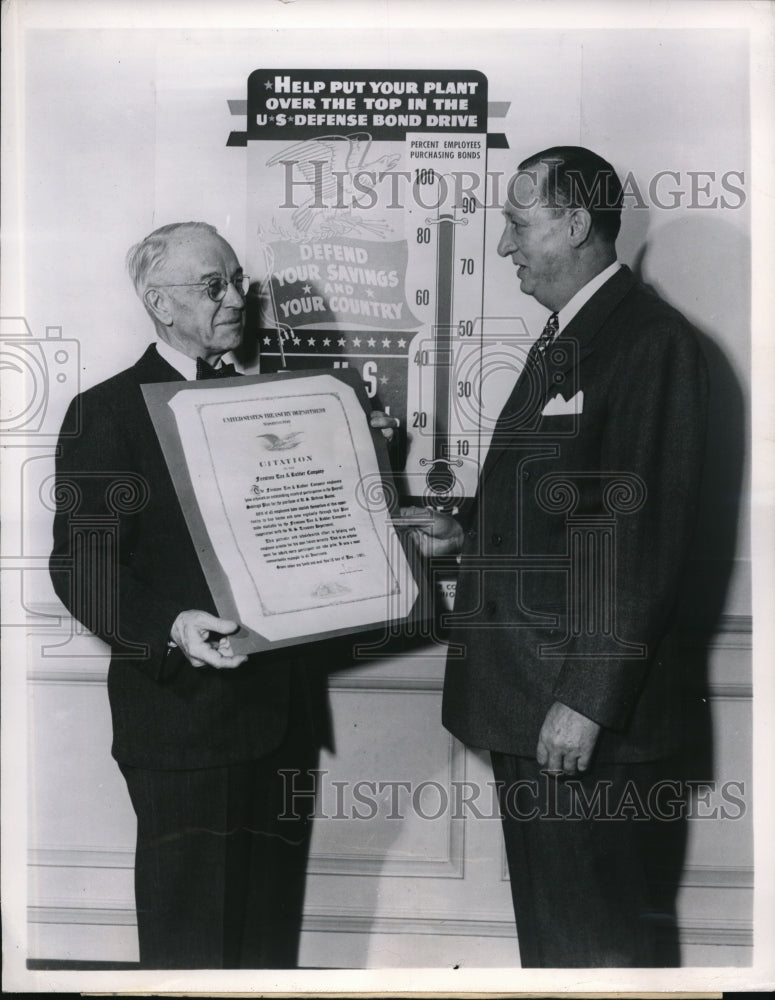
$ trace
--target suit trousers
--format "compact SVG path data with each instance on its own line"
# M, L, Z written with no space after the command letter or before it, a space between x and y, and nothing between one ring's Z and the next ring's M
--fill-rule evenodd
M315 779L306 773L316 767L318 750L310 741L305 751L296 736L265 757L222 767L177 771L149 770L120 765L137 818L135 886L140 962L142 968L294 968L297 962L314 797L303 792Z
M678 964L673 901L661 883L664 873L660 867L666 834L679 834L684 824L679 818L672 827L649 811L650 793L665 774L664 763L598 764L584 777L565 779L548 774L532 759L491 752L494 776L499 786L500 807L522 967L648 967Z

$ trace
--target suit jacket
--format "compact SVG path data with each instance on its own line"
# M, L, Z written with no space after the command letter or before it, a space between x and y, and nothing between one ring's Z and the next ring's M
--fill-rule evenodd
M707 370L695 336L684 318L622 268L586 303L551 346L544 366L526 366L499 418L484 466L463 552L451 628L443 702L443 722L458 738L471 745L532 757L546 712L557 699L604 726L597 748L598 759L623 762L656 759L673 751L680 734L680 661L675 652L675 610L698 507L707 411Z
M78 396L68 409L58 449L54 544L50 567L55 590L72 615L111 646L108 686L113 725L113 756L122 764L157 769L182 769L224 765L263 756L279 744L287 730L291 685L309 710L310 724L319 719L320 692L312 693L297 655L260 654L236 669L194 668L178 649L167 649L171 625L182 610L197 609L217 614L141 392L140 384L183 379L151 345L135 365Z

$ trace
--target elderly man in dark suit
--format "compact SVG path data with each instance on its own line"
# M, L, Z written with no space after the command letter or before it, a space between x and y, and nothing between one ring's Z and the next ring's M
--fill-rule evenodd
M299 654L234 655L229 639L238 623L219 618L140 389L142 384L236 374L222 359L242 343L247 280L231 247L209 224L183 223L162 227L131 249L127 259L130 275L159 336L135 365L75 398L66 417L57 458L57 498L51 571L55 590L74 617L111 646L108 686L113 725L113 754L123 772L137 817L135 888L141 965L151 968L292 967L296 964L309 836L310 799L286 801L283 771L295 773L290 788L300 789L326 735L327 708L321 684ZM389 433L390 418L376 413L371 423Z
M645 966L659 964L648 833L659 822L659 779L680 738L680 664L673 649L675 613L698 505L706 419L706 369L697 341L685 318L643 286L615 259L623 190L612 165L582 147L555 147L524 160L510 185L499 255L513 259L521 289L551 311L543 332L533 345L495 427L473 510L466 524L430 511L414 532L425 553L440 555L462 550L443 696L443 724L468 745L489 749L501 794L501 811L523 967Z

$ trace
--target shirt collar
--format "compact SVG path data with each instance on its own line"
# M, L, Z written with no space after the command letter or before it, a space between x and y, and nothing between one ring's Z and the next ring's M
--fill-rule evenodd
M562 332L581 309L589 300L623 265L616 261L595 276L580 289L558 313L559 332Z
M196 359L188 356L177 350L164 341L160 339L156 341L156 347L159 354L166 361L187 380L196 380ZM233 352L226 352L214 368L218 368L224 363L235 363ZM241 367L237 367L237 371L241 371Z

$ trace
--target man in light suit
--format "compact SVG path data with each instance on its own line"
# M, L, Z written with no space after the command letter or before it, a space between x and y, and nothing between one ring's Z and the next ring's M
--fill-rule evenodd
M444 687L443 724L467 745L490 749L500 802L522 964L535 967L644 966L660 964L648 836L659 822L659 781L680 740L680 661L674 649L675 613L698 505L705 433L707 384L705 364L695 336L682 316L642 285L615 259L623 190L611 164L582 147L554 147L524 160L510 186L499 255L513 259L521 289L551 311L495 427L472 512L466 524L430 511L415 532L422 550L434 556L462 550Z
M123 772L137 817L135 886L141 966L151 968L292 967L296 964L310 828L310 802L286 801L282 771L295 772L290 787L301 788L328 734L324 684L300 652L236 656L228 641L238 624L219 618L141 392L141 384L236 374L222 358L242 344L247 280L231 247L209 224L181 223L162 227L132 248L127 259L129 271L158 336L135 365L76 397L66 416L57 457L57 501L51 571L55 589L73 616L111 646L108 687L113 726L113 754ZM376 413L371 422L389 435L391 419Z

